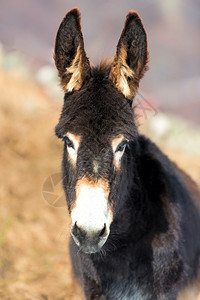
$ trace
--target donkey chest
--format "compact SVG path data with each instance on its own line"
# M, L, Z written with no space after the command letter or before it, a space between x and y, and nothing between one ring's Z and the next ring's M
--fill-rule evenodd
M150 289L151 291L151 280L152 276L148 260L143 264L138 265L136 261L125 259L122 255L122 257L113 258L112 261L105 263L104 268L101 268L98 272L100 276L104 291L105 291L107 299L112 300L147 300L152 299Z
M107 291L107 295L106 295L109 300L148 300L152 298L147 294L144 288L138 286L135 282L129 283L129 285L125 284L124 285L123 282L120 284L112 284L110 287L109 291Z

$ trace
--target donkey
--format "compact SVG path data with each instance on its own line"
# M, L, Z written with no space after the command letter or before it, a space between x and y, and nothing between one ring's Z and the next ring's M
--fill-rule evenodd
M133 10L128 13L113 62L109 64L104 62L95 67L91 67L85 52L80 22L80 11L75 8L67 13L58 30L56 38L54 59L65 95L63 108L58 124L55 129L57 137L64 141L64 151L62 164L63 186L71 219L71 232L70 251L74 274L82 286L86 299L129 300L175 300L180 292L199 278L200 246L200 213L198 202L199 195L197 187L190 178L165 156L157 146L147 138L139 134L131 104L137 92L140 80L148 68L148 53L146 33L139 15Z

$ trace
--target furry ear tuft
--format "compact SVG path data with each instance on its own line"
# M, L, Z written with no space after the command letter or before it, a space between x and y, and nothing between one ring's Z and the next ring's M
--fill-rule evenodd
M123 30L117 46L117 51L113 61L109 78L113 84L126 98L131 99L135 96L139 85L140 80L148 69L147 65L148 61L147 39L145 30L143 26L142 22L138 14L134 11L130 11L127 15Z
M54 58L61 82L62 87L64 88L65 92L70 92L74 90L79 90L82 86L83 82L89 77L90 73L90 65L84 49L84 43L82 34L81 30L80 17L80 11L76 8L69 11L61 23L57 33L55 44L55 51Z

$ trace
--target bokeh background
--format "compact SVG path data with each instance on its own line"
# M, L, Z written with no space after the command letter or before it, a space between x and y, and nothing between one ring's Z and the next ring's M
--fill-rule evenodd
M0 191L0 299L41 299L48 300L83 299L81 293L72 276L68 252L69 219L60 182L60 166L62 155L62 144L54 135L54 129L60 114L63 96L58 84L57 73L53 63L53 49L56 32L61 21L68 10L74 7L79 7L82 14L82 26L86 51L92 63L98 63L102 57L112 58L114 54L127 12L131 9L137 10L141 16L148 34L150 57L150 69L141 83L139 92L134 104L137 109L139 129L154 140L168 156L178 163L180 167L188 172L200 186L200 35L200 2L196 0L143 0L139 1L133 0L84 1L60 0L0 0L0 164L1 168L0 177L1 186ZM191 294L185 299L194 299Z

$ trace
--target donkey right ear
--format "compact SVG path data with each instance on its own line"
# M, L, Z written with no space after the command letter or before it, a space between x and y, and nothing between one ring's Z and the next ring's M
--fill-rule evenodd
M80 22L80 11L76 8L68 12L59 27L56 38L55 45L55 51L54 58L61 82L61 86L64 88L65 92L70 92L74 90L78 90L82 87L83 83L90 75L90 65L84 49L84 45Z
M140 80L148 69L147 62L148 64L148 57L147 40L146 33L141 20L138 14L134 11L130 11L126 17L124 28L117 46L117 52L114 58L109 78L115 87L127 98L131 100L135 95L137 91L139 84Z

